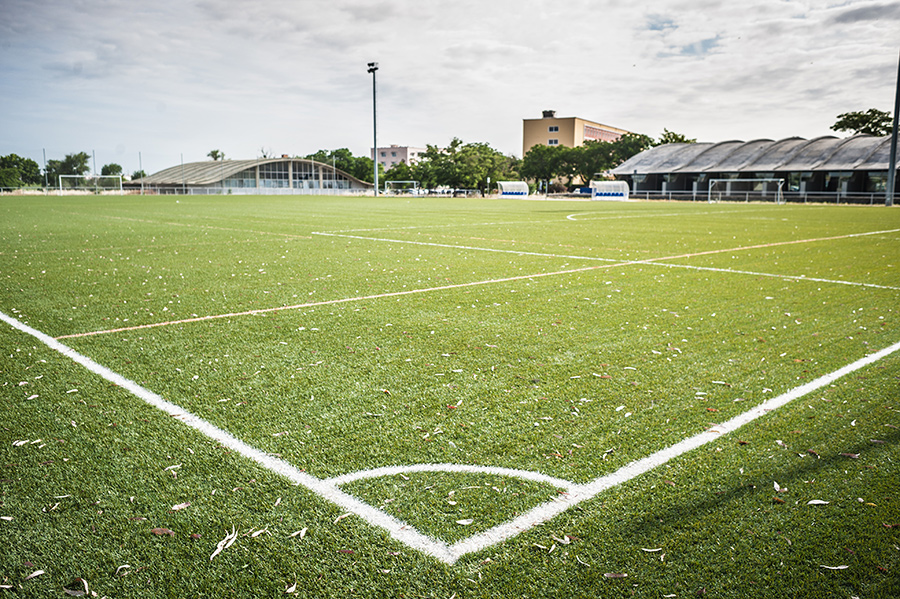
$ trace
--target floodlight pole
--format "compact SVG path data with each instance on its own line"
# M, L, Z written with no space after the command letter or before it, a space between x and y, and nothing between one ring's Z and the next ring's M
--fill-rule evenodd
M375 74L378 69L378 62L368 63L368 72L372 74L373 78L373 152L374 174L374 194L376 198L378 195L378 165L377 126L376 84L376 76Z
M898 62L898 74L896 88L890 153L885 205L889 207L893 205L893 198L896 182L898 130L898 120L900 120L900 62Z

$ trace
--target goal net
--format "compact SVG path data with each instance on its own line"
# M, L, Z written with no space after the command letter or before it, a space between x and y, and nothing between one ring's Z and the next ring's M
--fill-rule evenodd
M121 175L59 175L59 193L110 193L121 194L123 191Z
M417 195L419 192L419 181L385 181L384 186L384 195L397 195L408 194Z
M708 197L708 202L731 201L756 201L769 202L773 201L777 204L784 204L783 188L784 184L784 178L757 178L755 179L713 179L709 180Z

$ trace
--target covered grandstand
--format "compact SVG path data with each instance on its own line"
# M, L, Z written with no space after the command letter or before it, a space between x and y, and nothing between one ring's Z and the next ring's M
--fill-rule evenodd
M876 203L884 200L889 165L890 137L857 135L849 138L824 137L808 140L796 137L780 140L729 141L716 143L670 144L654 147L634 156L611 171L614 176L629 183L633 197L664 197L672 199L706 199L710 179L784 179L784 197L788 201L810 201ZM767 192L765 183L757 184L757 196ZM746 199L757 199L751 193L743 192Z
M142 188L145 193L212 194L360 194L373 190L373 185L329 165L306 159L284 157L249 160L230 160L195 162L170 167L141 179L132 180L128 185L132 189Z

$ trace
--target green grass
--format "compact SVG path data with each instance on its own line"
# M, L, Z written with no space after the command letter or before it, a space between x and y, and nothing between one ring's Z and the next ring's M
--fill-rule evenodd
M583 484L900 340L898 320L900 211L865 207L255 197L49 198L0 200L0 310L54 337L231 313L225 318L64 339L65 344L245 441L321 479L390 464L453 463L529 470ZM0 330L0 517L0 572L0 583L18 596L62 596L81 577L102 597L282 596L295 582L298 597L661 597L851 597L900 596L900 428L900 357L897 353L644 475L610 490L523 534L447 565L392 540L384 531L233 453L5 324ZM549 485L484 474L413 473L349 482L343 490L450 544L521 514L559 493ZM240 537L213 560L208 558L233 526Z

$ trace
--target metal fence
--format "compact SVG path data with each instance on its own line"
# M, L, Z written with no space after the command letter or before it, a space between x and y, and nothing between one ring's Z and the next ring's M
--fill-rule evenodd
M138 187L126 187L121 190L90 190L47 188L0 188L0 195L30 196L35 195L184 195L314 195L337 196L357 196L371 194L372 190L356 189L299 189L277 188L184 188L180 186L145 186L143 190Z
M885 192L806 192L784 191L783 196L785 203L798 203L872 205L885 204ZM689 191L645 191L640 190L631 192L630 197L634 199L677 201L708 201L708 193L704 191L693 192ZM762 202L775 203L775 192L770 190L766 193L759 191L742 191L729 194L716 192L716 200L726 202Z
M101 191L103 195L313 195L338 196L360 196L372 194L372 190L326 189L248 188L194 188L147 186L142 190L138 188L126 188L121 191ZM878 205L885 204L885 192L813 192L807 193L784 191L783 196L786 203L803 204L807 203L824 204ZM630 192L630 198L634 200L693 201L708 202L707 192L675 191L647 191L639 190ZM93 195L94 191L74 190L65 190L61 192L55 188L0 188L0 195L6 196L57 195ZM716 195L716 201L739 202L774 202L775 198L774 192L770 191L765 194L759 191L736 192L736 193ZM574 194L553 194L562 197L590 197ZM460 190L462 195L471 195L467 192L478 190Z

